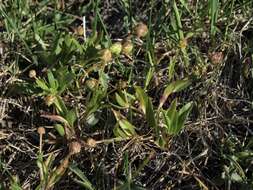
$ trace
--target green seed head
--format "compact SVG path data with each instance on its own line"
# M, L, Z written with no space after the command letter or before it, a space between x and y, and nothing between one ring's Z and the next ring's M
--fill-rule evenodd
M114 42L110 48L110 50L113 54L118 55L121 53L122 49L122 44L120 42L116 42L115 44Z
M94 79L90 79L85 82L85 83L87 87L91 90L95 90L94 89L96 86L97 85L97 81Z
M122 46L122 52L127 55L131 55L133 50L133 43L130 41L125 41Z
M103 49L103 51L102 49L100 53L101 57L100 55L101 60L107 63L111 61L112 59L112 54L110 50L108 49Z

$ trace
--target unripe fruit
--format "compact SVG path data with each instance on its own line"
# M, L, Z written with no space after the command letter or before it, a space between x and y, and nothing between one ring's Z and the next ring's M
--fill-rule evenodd
M122 49L122 44L119 42L117 42L113 44L112 45L110 48L111 52L114 54L119 55L121 53Z
M101 60L105 62L106 63L110 62L112 59L112 54L110 50L108 49L104 49L103 51L102 49L100 53L101 57L100 55Z
M136 35L138 38L145 37L146 36L148 32L148 29L147 25L141 22L142 23L138 23L134 29L134 31Z
M125 41L122 46L122 52L127 55L131 55L133 50L133 45L131 41Z
M34 70L30 70L29 73L29 78L36 78L36 71Z
M179 45L181 49L186 49L187 45L188 45L187 40L185 37L184 39L180 40Z
M95 90L94 89L96 86L97 85L97 81L94 79L90 79L85 82L85 83L87 87L91 90Z
M79 26L74 29L74 33L80 36L83 36L84 35L84 31L83 26L79 25L81 26Z

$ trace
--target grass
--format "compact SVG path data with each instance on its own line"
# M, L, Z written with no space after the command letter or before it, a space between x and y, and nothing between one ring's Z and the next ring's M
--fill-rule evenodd
M0 172L0 189L41 189L45 190L56 189L125 189L129 190L136 189L253 189L252 162L253 149L252 144L252 86L253 82L252 61L252 38L253 30L252 19L253 3L249 0L214 0L196 1L174 0L142 1L120 0L101 1L97 0L86 1L42 0L8 0L0 3Z

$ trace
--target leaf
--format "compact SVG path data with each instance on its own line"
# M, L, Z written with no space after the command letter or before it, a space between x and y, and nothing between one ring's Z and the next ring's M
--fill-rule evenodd
M137 99L138 99L140 103L140 107L142 110L144 114L146 114L146 110L148 98L146 94L139 86L135 86L136 93Z
M45 49L46 51L46 46L49 45L45 43L37 33L35 33L35 40L40 44L44 51Z
M140 102L140 106L142 110L146 117L146 119L150 128L154 128L157 135L158 135L158 132L157 125L155 117L155 113L153 109L153 105L150 99L144 91L144 90L137 86L135 87L136 91L136 95L138 99Z
M216 24L218 15L219 5L219 0L209 0L209 9L211 22L209 23L211 24L210 31L212 37L214 37L216 33L217 29Z
M62 50L62 47L61 47L64 41L64 38L63 38L59 36L56 38L58 40L55 42L53 50L56 55L60 54Z
M191 16L193 16L188 6L188 3L184 0L179 0L180 2Z
M126 119L125 118L121 113L112 109L112 110L117 121L117 124L115 126L113 131L116 137L126 138L129 137L136 135L135 128L135 126L134 126Z
M135 135L136 134L135 129L135 128L130 122L125 119L122 119L118 121L119 125L125 134L130 137Z
M124 108L129 107L129 104L117 93L115 93L115 98L117 102L121 107L126 107Z
M170 82L174 76L175 71L175 67L176 61L177 60L176 57L173 57L169 64L168 69L168 78Z
M153 77L154 73L154 69L152 66L148 71L148 72L145 78L146 78L145 83L145 90L147 88L150 82Z
M74 74L69 72L70 71L61 71L63 72L59 77L59 79L57 76L58 82L59 80L59 85L58 94L64 93L63 92L73 81L75 77L75 75Z
M75 181L80 184L84 186L86 189L91 190L95 190L92 186L91 182L88 179L84 174L78 167L73 164L70 164L69 167L69 169L79 177L82 181L76 180Z
M190 102L188 103L181 108L179 112L178 123L178 129L179 131L177 133L182 129L187 118L192 109L193 104L194 103Z
M60 96L56 96L56 98L54 102L55 105L58 113L63 116L67 113L67 108L64 102L61 98Z
M121 128L120 128L118 123L117 122L113 130L114 135L117 137L124 139L128 138L128 137Z
M162 96L160 100L160 101L158 109L160 109L163 105L167 99L169 95L172 95L170 94L178 92L184 89L190 85L191 84L190 80L186 79L182 80L175 81L171 83L166 87Z
M50 87L56 91L58 86L57 87L57 82L51 70L49 70L47 74L48 80Z
M59 134L59 135L63 137L65 135L65 131L63 126L60 124L55 124L54 127Z
M75 109L71 109L73 110L68 111L66 115L66 119L71 127L73 127L75 122L77 119L77 117Z
M100 88L95 88L97 89L92 92L92 96L90 97L88 97L87 102L88 102L87 104L86 113L86 117L95 112L100 108L102 100L105 96L106 91L104 91Z
M175 129L177 126L177 122L178 116L176 108L177 106L177 101L178 100L174 99L170 107L165 113L164 115L166 124L167 130L169 134L173 134L174 135L176 130Z
M104 89L107 89L108 87L109 80L109 76L102 71L100 71L99 74L99 80Z
M48 86L47 86L45 81L41 79L37 78L36 81L37 86L41 88L43 90L49 92L49 90Z
M150 128L154 128L156 133L156 135L158 135L158 131L157 124L155 117L155 113L153 109L153 105L149 97L147 101L146 113L146 117L148 124L148 125Z

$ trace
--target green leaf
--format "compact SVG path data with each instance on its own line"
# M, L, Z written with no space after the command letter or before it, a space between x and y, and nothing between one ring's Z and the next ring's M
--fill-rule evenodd
M66 106L64 102L61 98L60 96L56 96L56 100L54 102L55 105L58 113L63 116L64 116L67 114L67 110L68 111Z
M51 88L55 91L57 90L58 86L57 80L55 78L52 72L52 71L49 70L47 74L49 84Z
M134 136L136 134L135 129L135 128L129 121L125 119L122 119L118 121L119 125L125 134L129 137Z
M56 55L60 54L62 50L62 45L64 41L64 38L63 38L59 36L55 39L57 39L54 44L54 46L53 50Z
M148 125L150 128L154 128L156 133L156 135L158 135L158 131L159 132L157 127L157 123L155 117L155 113L153 109L153 105L149 97L147 101L146 113L146 117L148 124Z
M113 130L114 135L117 137L124 139L128 138L128 135L124 133L124 131L120 128L118 123L117 122Z
M153 77L154 73L154 69L152 66L148 71L148 72L145 78L146 78L145 83L145 90L147 88L150 82Z
M87 101L88 103L86 109L86 117L90 115L90 114L95 112L99 109L102 104L102 100L105 96L106 95L106 91L105 91L100 88L96 88L92 93L92 96L90 97L88 97Z
M12 183L11 181L11 185L10 189L13 190L22 190L22 189L21 185L17 182L13 181Z
M176 61L177 60L176 57L173 57L169 64L168 69L168 78L170 82L174 76L175 71L175 67Z
M59 134L59 135L63 137L65 135L65 131L63 126L60 124L55 124L54 127Z
M81 170L75 165L74 164L70 164L69 167L70 170L78 176L81 180L82 181L76 180L74 180L78 183L84 186L86 189L91 190L95 190L92 185L91 183Z
M43 90L49 92L49 90L48 86L47 86L45 81L42 79L37 78L36 81L37 86L41 88Z
M177 126L178 114L176 109L177 105L177 101L178 100L174 99L170 107L166 112L165 117L166 125L168 133L171 134L175 135L175 133Z
M48 49L46 47L47 45L36 32L35 35L35 40L40 44L44 51L45 50Z
M214 37L216 33L217 29L216 24L218 15L219 5L219 0L209 0L209 9L211 22L209 23L211 24L210 31L212 37Z
M146 110L148 99L148 97L144 91L139 86L135 86L136 93L137 99L138 99L140 103L140 107L142 110L144 114L146 114Z
M129 107L129 104L117 93L115 93L115 98L117 102L121 107L125 107L125 108Z
M188 6L188 3L184 0L179 0L180 2L191 16L193 16Z
M64 93L63 92L73 81L75 77L75 75L74 74L69 72L68 70L66 74L63 70L63 72L59 78L57 76L58 82L59 80L59 85L58 94Z
M181 80L175 81L171 83L166 87L162 96L160 100L159 106L159 110L161 108L167 99L169 95L172 95L170 94L178 92L186 88L191 84L190 80L186 79L185 80Z
M190 102L188 103L181 108L179 112L178 123L178 129L177 133L179 133L179 132L184 126L184 124L188 116L192 109L193 104L194 103Z
M140 106L142 110L146 117L146 119L150 128L154 128L157 135L158 135L157 123L155 117L155 113L153 107L153 105L150 99L146 93L145 94L144 90L137 86L135 87L136 91L136 95L140 103Z
M70 126L73 127L75 122L77 118L76 111L73 109L69 111L67 111L66 118L67 122L68 121Z
M109 76L102 71L100 71L99 74L99 80L104 89L107 89L108 87L109 80Z

